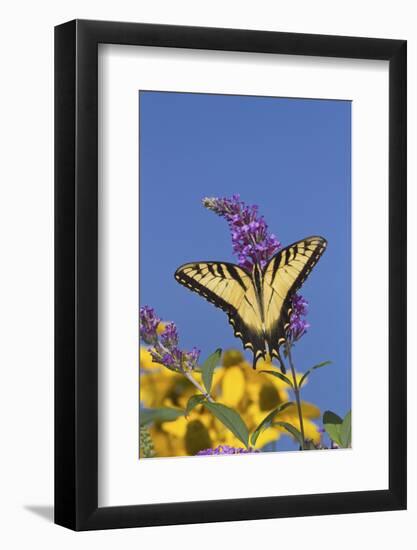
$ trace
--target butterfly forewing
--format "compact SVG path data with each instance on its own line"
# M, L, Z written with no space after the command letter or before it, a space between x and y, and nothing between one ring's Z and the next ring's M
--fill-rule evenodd
M325 239L313 236L297 242L281 250L272 258L264 269L263 282L263 306L265 334L271 356L279 357L279 348L285 341L285 336L290 320L291 298L299 289L323 253L327 244Z
M242 340L244 347L252 350L256 359L265 354L265 343L259 303L251 275L237 265L221 262L192 262L184 265L177 269L175 276L177 281L203 297L227 313L229 320L233 327L235 335Z

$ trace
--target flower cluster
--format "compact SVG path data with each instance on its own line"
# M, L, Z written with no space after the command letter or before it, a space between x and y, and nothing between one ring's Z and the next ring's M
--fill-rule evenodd
M179 342L177 329L174 323L168 323L162 326L162 331L159 330L162 324L160 319L152 308L148 306L144 306L140 308L140 334L143 341L147 344L151 345L149 352L154 362L161 364L173 371L180 372L190 371L195 368L199 359L200 351L194 347L191 351L186 351L180 350L178 346Z
M158 337L157 330L161 320L160 318L156 316L154 309L148 306L142 306L140 309L140 334L141 338L146 344L153 345L158 342Z
M198 456L221 455L244 454L258 452L260 451L251 448L247 449L229 446L227 445L220 445L219 447L213 448L204 449L195 454Z
M294 294L292 298L292 310L290 318L290 325L288 333L288 337L291 342L294 342L300 339L306 332L310 325L304 318L308 312L308 303L306 299L302 296L298 294Z
M202 202L205 207L220 216L225 218L229 226L231 232L233 248L233 252L237 255L239 265L244 268L250 271L254 264L258 264L262 269L274 253L278 251L281 245L276 236L268 233L268 227L263 217L258 214L258 206L254 205L247 205L241 200L239 195L234 195L230 198L204 198Z

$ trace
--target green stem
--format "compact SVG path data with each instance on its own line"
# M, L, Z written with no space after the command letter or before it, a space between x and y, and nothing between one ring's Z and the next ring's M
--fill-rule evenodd
M208 401L213 402L214 402L214 399L210 396L208 392L206 392L202 386L194 379L190 373L189 373L184 369L183 368L182 372L191 383L206 397Z
M302 450L306 449L305 448L305 440L303 419L302 412L300 394L300 389L297 382L295 370L294 365L292 359L291 350L288 341L286 341L287 356L289 362L292 375L295 396L300 426L300 430L302 438Z

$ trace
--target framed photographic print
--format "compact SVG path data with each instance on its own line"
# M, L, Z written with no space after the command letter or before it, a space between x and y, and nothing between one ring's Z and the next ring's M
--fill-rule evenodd
M55 521L62 526L82 530L404 509L406 505L406 41L77 20L55 27L56 268Z

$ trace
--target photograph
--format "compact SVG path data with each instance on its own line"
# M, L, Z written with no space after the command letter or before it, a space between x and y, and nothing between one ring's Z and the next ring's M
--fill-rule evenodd
M352 101L327 98L318 99L140 90L139 95L139 340L138 345L139 413L138 459L315 450L341 452L354 446L351 425L351 137Z
M372 545L378 550L392 550L416 538L417 508L416 367L417 281L417 154L417 20L412 2L351 2L344 7L328 0L285 2L158 0L139 2L23 0L3 4L1 130L4 136L0 191L2 248L1 295L2 435L0 548L56 550L223 550L251 550L269 545L292 550L353 550Z

